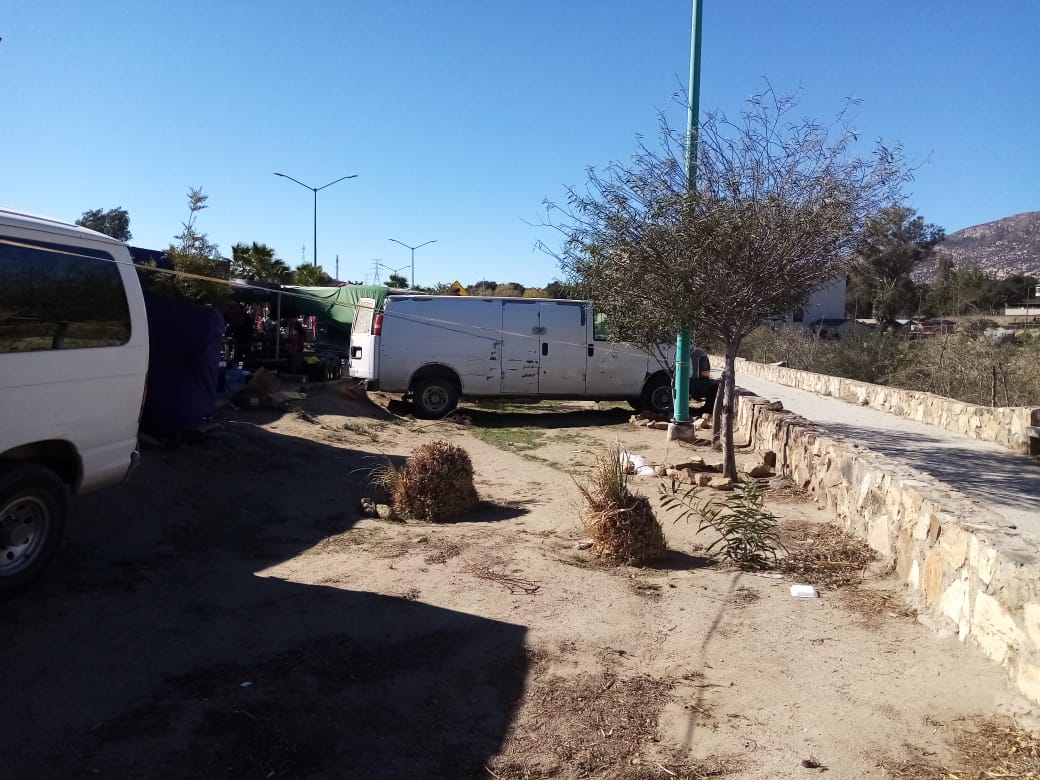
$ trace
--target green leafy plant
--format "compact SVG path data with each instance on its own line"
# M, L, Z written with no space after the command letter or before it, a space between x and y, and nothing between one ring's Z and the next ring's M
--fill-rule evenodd
M698 523L697 534L709 528L720 536L706 549L709 554L717 552L724 558L744 568L764 568L777 561L778 552L785 550L779 535L778 518L764 507L764 486L756 480L741 479L723 501L712 495L700 500L697 486L682 491L674 481L668 486L660 485L662 509L676 515L675 521L697 518Z

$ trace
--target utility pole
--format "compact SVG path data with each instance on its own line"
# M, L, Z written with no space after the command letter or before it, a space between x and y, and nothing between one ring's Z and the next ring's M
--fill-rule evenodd
M338 283L339 281L339 257L337 252L335 259L335 278Z
M693 0L687 141L686 148L687 180L687 192L691 195L696 192L697 164L697 152L699 128L700 74L702 15L702 0ZM676 352L675 384L672 426L669 427L668 438L688 439L693 430L676 430L689 427L690 331L684 330L677 335Z

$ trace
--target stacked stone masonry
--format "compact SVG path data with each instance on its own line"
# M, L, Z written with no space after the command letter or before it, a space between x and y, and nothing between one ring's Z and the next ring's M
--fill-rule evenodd
M969 437L992 442L1019 454L1036 454L1038 443L1031 430L1040 425L1040 409L1024 407L986 407L961 402L929 393L899 389L774 365L756 363L738 358L736 373L759 377L785 385L869 407L937 426ZM714 366L722 366L722 358L715 358Z
M737 425L759 451L774 450L778 469L808 491L849 529L893 562L898 576L916 595L924 619L940 628L947 625L963 641L977 645L985 655L1003 667L1022 693L1035 703L1040 703L1040 564L1036 545L1021 536L1015 527L998 515L984 511L943 484L886 457L864 449L756 396L740 393L737 402ZM741 374L755 365L743 361L737 368L737 383Z

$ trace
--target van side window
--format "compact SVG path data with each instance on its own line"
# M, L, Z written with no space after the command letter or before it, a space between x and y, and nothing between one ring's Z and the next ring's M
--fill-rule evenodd
M593 321L593 338L597 341L611 341L611 330L605 313L595 311Z
M0 236L0 353L22 352L119 346L129 342L131 331L130 313L119 269L111 255L102 251L73 246L41 243Z

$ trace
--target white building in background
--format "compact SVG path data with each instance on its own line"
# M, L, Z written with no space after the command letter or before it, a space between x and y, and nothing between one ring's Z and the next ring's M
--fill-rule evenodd
M1033 292L1033 297L1027 299L1023 302L1009 303L1005 304L1004 316L1016 316L1035 317L1040 316L1040 286L1037 286Z
M795 328L800 327L809 327L821 321L842 321L846 319L845 311L846 295L846 280L843 276L813 293L808 299L804 308L790 313L783 320L770 322L775 326Z

